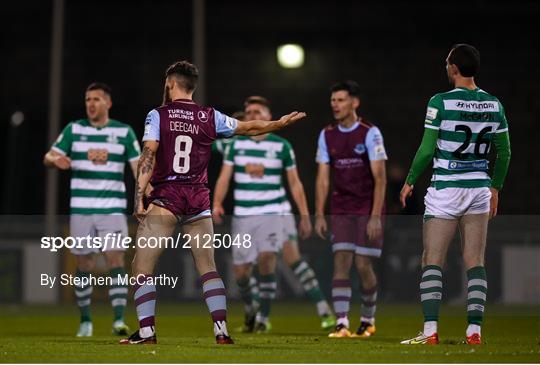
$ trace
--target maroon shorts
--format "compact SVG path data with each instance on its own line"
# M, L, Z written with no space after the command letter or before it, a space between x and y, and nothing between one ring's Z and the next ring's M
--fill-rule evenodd
M353 251L357 254L365 256L380 257L382 252L383 242L383 234L375 240L369 240L367 233L367 224L369 219L369 215L331 215L331 234L332 248L333 252L340 251ZM384 232L384 215L381 219Z
M147 200L148 205L149 203L160 206L168 210L176 216L181 223L185 223L207 217L211 217L210 204L210 191L205 185L183 185L175 183L163 183L155 186Z

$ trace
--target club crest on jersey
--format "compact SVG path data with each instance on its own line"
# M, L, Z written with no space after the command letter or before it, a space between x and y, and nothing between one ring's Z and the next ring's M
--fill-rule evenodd
M208 120L208 114L202 110L197 113L198 118L201 122L206 123Z
M357 144L354 148L354 152L359 155L365 153L366 149L365 145L363 144Z
M275 159L277 154L276 155L276 151L272 149L270 149L265 153L265 157L268 158Z
M116 135L112 134L108 136L107 141L109 143L118 143L118 139Z

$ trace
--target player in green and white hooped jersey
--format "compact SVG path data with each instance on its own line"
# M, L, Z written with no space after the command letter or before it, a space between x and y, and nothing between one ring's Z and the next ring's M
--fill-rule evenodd
M87 118L68 123L44 159L44 165L62 170L71 170L71 200L70 235L75 237L98 236L105 240L108 234L110 244L117 238L128 236L127 221L125 216L126 204L124 177L125 162L129 162L134 175L141 149L132 128L128 125L109 118L109 110L112 105L110 87L101 83L93 83L86 89L85 98ZM118 277L126 274L124 267L124 248L107 245L102 248L113 284L109 289L109 296L114 313L113 332L118 335L125 335L130 331L124 321L124 310L127 303L128 287L118 282ZM75 295L80 311L80 325L77 337L90 337L93 331L90 311L91 295L94 288L90 285L75 287ZM85 246L71 249L77 260L77 277L89 277L96 264L96 257L94 253L100 252L98 248Z
M479 66L480 58L478 51L470 45L458 44L453 47L446 60L448 78L454 89L448 92L437 94L429 101L426 115L424 136L400 195L402 206L411 194L415 183L432 158L434 167L432 181L425 198L426 209L424 218L423 237L422 276L420 286L421 300L424 316L424 329L420 336L401 342L405 344L438 344L437 326L439 310L442 295L442 268L448 248L458 226L461 234L464 267L467 271L468 283L468 295L467 302L468 324L465 341L469 344L481 344L481 329L487 293L487 283L484 259L488 219L497 214L498 194L503 185L510 159L510 147L508 126L503 107L499 100L476 86L474 78ZM488 175L488 162L487 157L491 143L495 145L497 156L492 177Z
M283 247L283 258L296 275L311 300L315 303L324 328L330 328L336 323L329 306L321 291L314 272L306 261L302 260L299 252L294 219L281 179L283 170L287 170L287 178L293 197L301 215L299 225L300 237L305 238L311 234L311 224L303 186L298 176L293 151L288 141L272 133L256 137L236 137L228 148L224 159L224 163L216 185L213 208L214 219L219 222L224 212L222 204L228 189L230 178L234 174L236 186L234 192L235 204L233 226L233 234L250 234L255 245L251 248L233 248L233 259L235 266L235 274L246 309L245 331L267 332L270 327L268 320L271 300L275 297L276 286L275 269L277 252ZM245 114L248 119L255 118L271 120L269 103L264 97L252 96L245 101ZM252 266L256 261L259 267L260 283L253 277Z

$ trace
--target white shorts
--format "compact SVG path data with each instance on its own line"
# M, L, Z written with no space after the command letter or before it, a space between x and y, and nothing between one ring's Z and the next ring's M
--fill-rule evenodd
M128 237L127 219L125 215L121 214L98 215L98 214L85 215L79 214L70 215L70 235L73 237L100 237L103 239L108 233L111 245L105 245L101 248L89 247L85 243L83 248L76 247L69 250L75 255L84 255L108 251L125 251L125 248L120 245L112 245L118 241L118 237Z
M284 238L284 240L292 242L297 242L298 238L297 228L296 227L296 223L294 215L290 214L287 214L282 216L283 220Z
M256 263L259 253L264 252L277 252L281 251L284 241L283 218L279 215L260 215L258 216L234 217L232 221L232 236L236 238L237 234L241 237L246 234L250 235L252 245L248 248L232 245L233 263L236 265L252 263Z
M479 214L484 214L489 212L490 206L491 193L488 187L476 188L446 188L438 190L433 187L429 187L424 200L425 204L425 210L424 219L431 218L454 219L458 218L464 215Z

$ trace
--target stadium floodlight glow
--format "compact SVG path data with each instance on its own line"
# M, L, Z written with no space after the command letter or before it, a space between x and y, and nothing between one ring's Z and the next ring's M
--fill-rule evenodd
M21 111L15 111L11 116L10 122L13 127L17 127L21 125L24 121L25 117L23 112Z
M302 66L304 62L304 51L303 47L297 44L285 44L277 47L277 55L278 61L281 66L285 68L297 68Z

